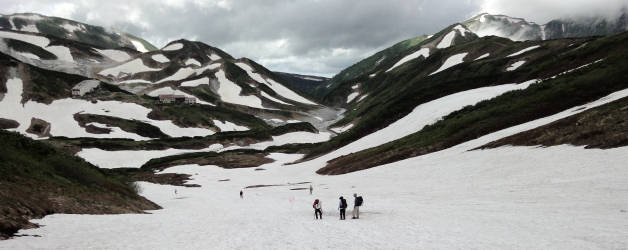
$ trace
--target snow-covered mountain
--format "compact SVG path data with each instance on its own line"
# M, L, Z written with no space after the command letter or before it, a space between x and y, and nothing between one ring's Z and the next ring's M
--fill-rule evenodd
M0 238L20 233L26 236L0 242L0 248L159 248L327 248L548 248L622 248L625 244L626 176L628 116L628 47L628 32L591 37L548 38L551 24L540 26L521 19L481 14L470 21L453 24L434 34L404 40L351 66L329 79L272 72L248 58L235 58L218 48L197 41L175 40L160 49L140 53L135 47L108 48L35 30L0 30L0 129L0 137L6 145L0 148L0 200L8 220L0 220ZM339 196L350 196L356 192L367 199L360 221L328 221ZM20 230L34 225L28 220L52 213L127 213L160 207L165 209L141 215L107 216L53 215L37 221L46 227ZM325 221L312 222L310 207L314 197L325 202ZM286 76L301 79L317 87L301 88ZM561 36L570 36L574 26L567 25ZM329 235L355 236L359 242ZM136 190L154 202L138 199ZM310 236L327 239L323 242L312 242ZM305 192L311 184L314 194Z
M626 66L620 55L626 52L621 44L625 42L626 32L601 38L592 37L518 41L508 39L514 36L531 36L537 24L530 24L521 19L483 14L475 18L479 22L496 26L512 25L518 27L517 32L501 33L502 37L476 33L464 23L452 25L433 35L414 38L399 43L357 63L339 73L325 86L319 87L316 92L324 104L345 108L344 116L329 128L339 134L330 141L313 149L306 158L326 157L328 165L318 171L323 174L340 174L360 170L369 165L378 166L403 159L444 149L485 134L510 122L528 122L531 118L570 108L577 103L572 99L559 103L553 103L570 95L565 79L575 72L587 72L586 86L579 89L582 100L593 101L600 96L625 89L619 68ZM489 99L492 106L511 105L506 110L515 106L507 93L511 92L520 93L518 104L535 110L519 115L513 110L507 115L499 113L499 119L487 115L494 111L485 106ZM541 108L533 97L536 89L559 82L564 84L553 100L546 100L549 107ZM588 81L594 78L603 81L609 92L594 94L595 81ZM612 73L602 69L609 64L619 67ZM487 120L476 124L478 117ZM596 139L603 142L604 136Z
M491 35L508 38L515 41L534 40L543 40L574 37L601 36L619 33L628 30L628 14L624 13L615 20L608 20L603 17L594 17L574 19L556 19L541 25L527 21L522 18L515 18L503 15L492 15L487 13L483 13L468 20L463 23L472 31L481 37Z
M130 34L74 21L57 17L46 16L33 13L20 13L9 15L0 15L0 29L30 32L43 34L80 42L104 49L116 49L120 47L124 47L136 50L141 52L145 52L158 49L145 40Z

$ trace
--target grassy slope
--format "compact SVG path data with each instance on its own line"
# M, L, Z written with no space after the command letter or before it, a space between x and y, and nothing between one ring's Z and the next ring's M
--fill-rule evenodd
M83 213L98 214L121 213L138 213L148 209L159 209L157 205L138 195L134 187L122 177L105 175L99 169L79 158L61 151L43 142L32 140L16 133L0 130L0 140L4 145L0 149L0 205L3 209L0 214L0 238L7 237L14 233L20 228L33 225L29 224L28 219L39 218L52 213Z
M262 151L245 149L241 150L235 150L216 153L218 152L199 152L182 154L151 159L140 168L146 170L162 170L172 166L192 164L207 165L216 165L223 168L243 168L256 167L264 164L273 162L274 160L264 157L268 154Z
M354 80L369 74L380 64L387 62L391 62L395 59L400 59L399 57L408 53L409 51L418 49L419 45L426 39L425 35L420 37L412 38L398 43L367 58L345 69L333 77L327 84L319 86L315 89L313 91L312 95L316 98L321 99L325 96L327 98L326 102L332 102L331 98L326 96L336 89L340 85L345 82ZM330 84L329 88L325 87ZM381 63L377 64L378 60Z
M380 146L335 159L328 165L317 172L324 174L339 174L368 168L415 156L440 150L481 136L501 129L556 113L568 108L597 99L612 92L627 88L628 84L625 80L625 74L628 70L628 49L626 45L627 34L618 36L602 38L568 56L585 56L594 51L606 49L610 46L615 48L614 53L602 62L597 64L530 87L525 90L510 92L494 99L482 102L451 114L435 124L428 126L416 133ZM547 67L559 62L555 59L549 61L557 61L531 66L536 68Z
M124 131L131 133L135 133L141 136L152 138L165 138L170 137L163 133L159 128L149 124L136 120L132 120L124 119L116 117L100 115L88 114L75 114L74 119L83 127L85 127L87 123L95 122L121 128Z
M544 146L552 146L566 144L581 146L586 146L586 148L600 148L604 149L617 147L628 146L628 98L624 98L602 106L585 111L579 114L568 117L537 128L497 140L481 147L482 148L493 148L506 145L529 146L541 145Z

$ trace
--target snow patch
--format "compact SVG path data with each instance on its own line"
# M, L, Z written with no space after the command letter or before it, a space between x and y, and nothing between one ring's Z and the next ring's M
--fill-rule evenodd
M152 55L151 58L156 61L162 63L166 63L171 61L168 58L162 54L154 54L156 55Z
M462 36L465 37L467 32L472 33L465 28L460 25L456 25L453 29L459 31Z
M421 48L421 49L411 54L404 57L387 70L384 72L388 72L403 64L407 62L415 59L419 57L419 56L423 56L425 58L429 57L429 48Z
M113 60L119 62L121 62L129 60L131 57L129 54L123 51L111 49L101 50L100 49L96 49L96 51L100 53L100 54Z
M196 59L190 58L188 59L183 63L187 66L194 65L201 67L199 66L203 65L198 61Z
M521 50L512 54L511 54L506 57L513 57L527 52L535 49L541 47L540 45L535 45L530 47L529 47Z
M265 109L262 105L262 101L256 96L248 95L250 96L244 96L240 95L242 88L228 79L223 71L219 70L215 75L219 82L219 86L217 91L220 98L223 102L232 103L261 109Z
M345 102L349 103L355 99L360 93L358 92L354 92L352 93L347 96L347 101Z
M437 44L436 48L440 49L447 48L451 46L454 38L455 38L456 32L453 30L443 37L441 41Z
M245 131L249 130L249 128L244 126L240 126L228 121L223 122L219 120L213 120L214 125L219 128L221 132L232 131Z
M520 60L522 61L518 61L510 65L506 70L507 71L513 71L517 69L521 66L527 61L524 60Z
M214 61L222 59L221 57L216 54L213 53L209 55L210 60Z
M139 57L133 60L120 65L109 68L103 70L98 73L99 75L116 77L123 73L129 74L133 74L141 72L154 71L159 71L162 69L156 68L151 68L145 65Z
M247 72L247 74L257 82L265 84L279 95L283 97L294 101L311 105L317 105L317 104L297 94L288 88L277 82L272 79L268 78L266 79L259 74L254 72L252 67L245 63L239 62L235 64Z
M475 59L473 60L475 61L480 60L486 58L490 56L490 53L486 53L482 55Z
M274 102L286 105L294 106L293 105L282 101L278 99L263 91L261 91L261 95L266 98L269 99Z
M330 130L339 134L344 132L350 129L355 125L351 123L349 124L348 124L344 126L335 128L331 128Z
M181 68L176 72L173 74L158 81L157 83L160 83L170 81L177 81L185 79L195 74L196 74L196 70L189 68L185 67L187 68Z
M80 25L74 25L67 22L60 26L70 33L74 33L76 31L80 31L85 29L85 27L84 26L79 24Z
M23 34L14 32L4 31L0 31L0 37L2 38L6 38L18 40L36 45L43 48L47 46L50 42L48 38L41 36L27 34Z
M131 42L137 51L142 52L142 53L149 52L149 50L145 48L145 47L142 42L132 39L130 39Z
M220 150L223 148L221 144L213 144L207 148L199 150L177 149L155 150L130 150L108 151L96 148L86 148L79 151L76 155L101 168L105 168L109 169L126 167L129 168L139 168L150 160L156 158L187 153L200 152L215 152Z
M141 79L130 79L128 80L123 81L116 83L119 84L123 84L136 83L140 83L153 84L153 82L147 80Z
M31 32L35 33L39 33L39 31L36 26L35 24L29 24L25 26L23 26L20 30L20 31Z
M183 48L183 44L179 43L175 43L171 44L161 49L164 51L172 51L179 50Z
M17 52L17 54L27 58L36 60L40 60L40 57L34 54L27 52Z
M197 87L197 86L205 84L208 85L210 84L209 78L208 77L205 77L197 79L188 81L186 81L182 82L180 86L185 87Z
M362 95L358 100L358 102L359 102L366 98L367 96L368 98L368 94L364 94L366 95Z
M458 64L462 63L464 58L468 53L464 52L466 53L461 53L453 55L448 58L439 69L430 74L431 75L433 75L449 68Z
M73 55L72 57L70 49L64 46L49 46L45 49L52 53L56 56L58 60L70 62L74 62Z

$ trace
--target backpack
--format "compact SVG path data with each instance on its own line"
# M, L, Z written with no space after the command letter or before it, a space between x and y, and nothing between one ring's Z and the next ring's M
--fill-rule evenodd
M341 208L347 208L347 203L345 199L342 199L341 201L342 205L341 203Z
M354 205L358 206L361 206L363 203L363 198L360 196L359 195L356 199L356 204Z

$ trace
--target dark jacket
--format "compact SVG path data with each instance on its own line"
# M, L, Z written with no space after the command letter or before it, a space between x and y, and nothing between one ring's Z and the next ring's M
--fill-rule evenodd
M354 206L361 206L363 202L363 200L361 196L357 196L356 198L355 196L354 202Z

